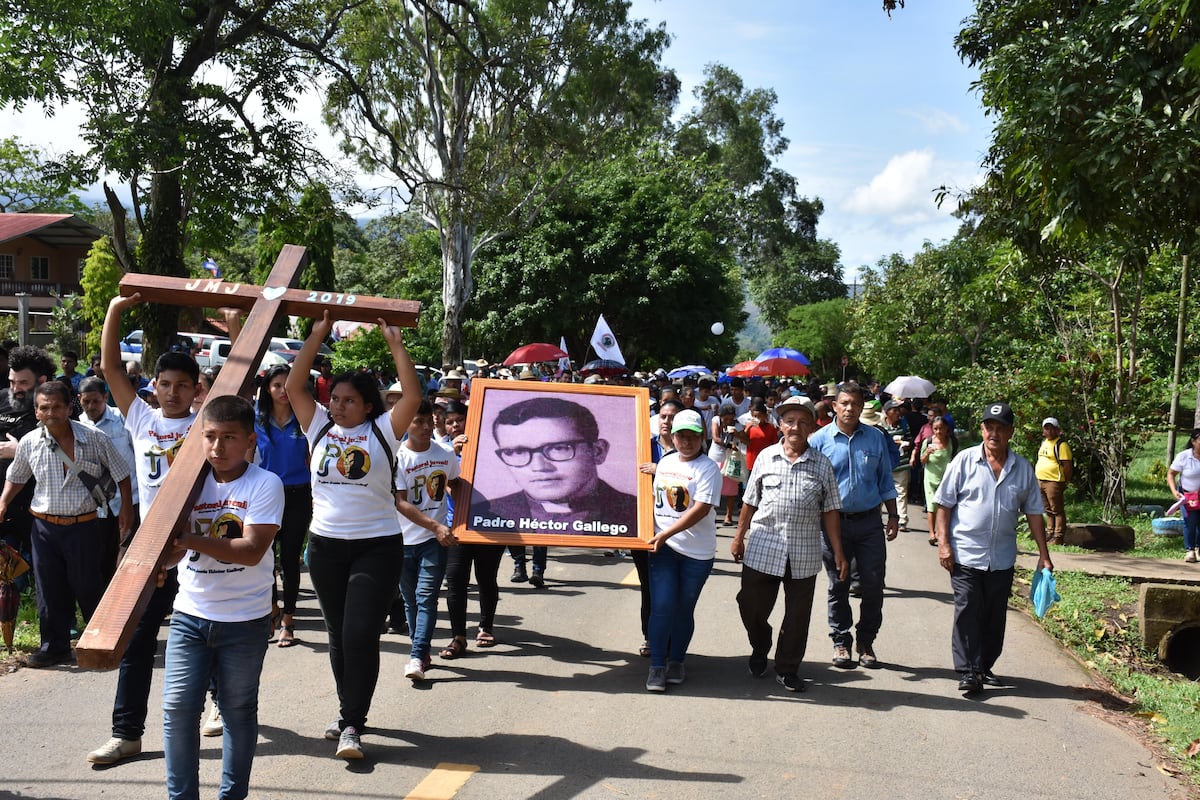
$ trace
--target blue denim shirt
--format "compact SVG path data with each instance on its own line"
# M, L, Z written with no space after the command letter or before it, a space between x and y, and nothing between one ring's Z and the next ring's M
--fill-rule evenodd
M839 429L835 421L810 436L809 444L824 454L832 463L839 487L843 513L854 514L876 509L885 501L895 499L897 495L892 477L892 466L885 435L876 428L861 423L849 437Z
M1038 482L1032 466L1027 460L1010 449L998 479L988 463L981 444L960 452L949 464L934 499L939 506L953 509L948 533L956 562L964 566L984 570L1005 570L1014 567L1017 554L1017 523L1020 515L1042 515L1044 510Z

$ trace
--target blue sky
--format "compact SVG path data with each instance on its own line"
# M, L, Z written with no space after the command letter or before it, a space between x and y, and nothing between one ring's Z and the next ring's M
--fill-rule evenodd
M791 145L778 164L797 178L801 193L822 198L826 208L817 233L839 245L847 283L860 268L896 251L911 257L926 241L939 242L952 237L958 225L946 209L937 210L932 190L943 184L969 188L977 179L991 128L970 85L975 73L959 61L952 39L975 6L967 0L913 0L889 19L878 0L745 0L735 3L712 0L633 0L633 15L665 24L674 39L664 59L685 83L681 109L692 105L691 89L702 80L705 65L717 61L738 72L747 87L773 88L778 96L777 112Z
M748 88L771 87L778 95L777 111L791 145L779 164L798 179L801 194L820 197L826 204L818 235L838 243L848 283L860 269L895 251L910 256L926 241L940 242L952 236L957 226L948 209L936 209L932 191L942 183L966 188L976 180L991 128L969 86L974 76L958 59L952 43L961 21L974 9L971 0L912 0L889 19L878 0L744 0L732 3L713 0L633 0L632 15L665 25L674 39L664 59L683 81L682 110L692 106L692 89L702 80L705 64L719 62L739 73ZM5 132L59 153L79 145L73 133L80 117L65 108L49 123L33 103L20 116L0 110ZM324 132L318 139L329 153L336 147Z

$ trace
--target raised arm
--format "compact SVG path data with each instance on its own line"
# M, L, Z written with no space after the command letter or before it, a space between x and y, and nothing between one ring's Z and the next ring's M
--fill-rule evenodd
M302 429L307 432L316 409L316 401L308 390L308 376L320 346L325 340L332 328L332 322L327 309L321 319L315 321L309 336L294 360L285 383L286 391L294 413Z
M402 397L390 410L390 418L393 431L397 439L402 439L416 412L421 400L420 383L412 360L403 342L402 328L390 325L379 319L381 330L390 348L400 384L402 388Z
M101 367L110 392L118 408L123 415L127 415L131 404L136 397L136 392L126 376L125 366L121 359L120 342L121 317L126 311L139 303L141 298L140 293L135 293L128 297L116 296L109 303L101 334Z

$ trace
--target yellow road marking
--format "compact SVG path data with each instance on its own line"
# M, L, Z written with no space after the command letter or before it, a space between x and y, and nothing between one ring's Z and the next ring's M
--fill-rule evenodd
M636 568L634 568L620 583L621 585L628 586L640 586L640 582L638 576Z
M477 765L443 763L438 764L425 779L423 779L403 800L448 800L453 797L464 784L481 768Z

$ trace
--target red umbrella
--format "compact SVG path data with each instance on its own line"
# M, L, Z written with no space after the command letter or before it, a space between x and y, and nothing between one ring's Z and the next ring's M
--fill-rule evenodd
M568 357L568 354L554 344L534 342L520 347L513 351L503 362L503 366L512 366L516 364L523 364L553 361Z
M806 365L797 360L789 358L780 358L776 357L758 361L749 374L755 376L799 376L808 375L810 371Z
M748 377L752 375L752 371L758 362L751 360L738 363L726 370L726 374L733 377Z

